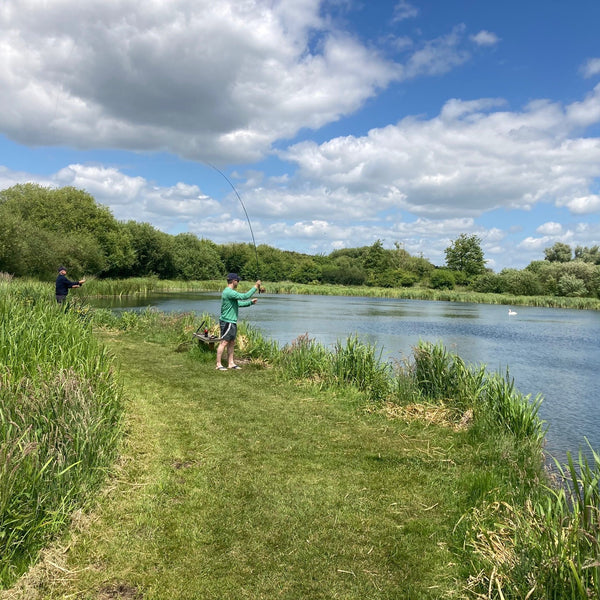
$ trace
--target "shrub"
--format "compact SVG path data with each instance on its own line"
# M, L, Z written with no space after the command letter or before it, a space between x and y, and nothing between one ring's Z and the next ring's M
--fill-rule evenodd
M502 278L498 274L488 272L481 275L473 281L470 287L475 291L483 293L503 293L504 290Z
M521 271L514 269L503 269L499 276L503 292L509 293L515 295L533 296L544 294L544 289L538 276L533 272L525 270Z
M436 269L430 276L430 287L434 289L454 289L455 283L455 275L451 271L443 269Z
M563 296L572 297L581 297L586 295L588 291L583 280L578 278L573 275L565 274L559 279L558 286L559 294Z

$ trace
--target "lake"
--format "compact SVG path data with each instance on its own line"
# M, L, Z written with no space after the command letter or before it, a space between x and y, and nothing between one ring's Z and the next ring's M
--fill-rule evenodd
M489 371L505 372L508 367L518 389L525 394L543 394L544 400L539 414L548 424L547 451L563 461L567 451L576 452L580 447L585 448L586 436L595 449L600 449L600 403L595 379L600 368L600 313L593 311L529 307L510 307L518 314L510 316L508 306L383 298L262 294L255 306L240 309L240 317L283 346L304 334L329 347L355 333L363 341L376 345L385 360L402 360L412 355L412 348L421 340L441 343L469 363L486 364ZM220 293L160 293L143 298L94 301L94 305L110 307L115 310L140 310L151 306L163 311L209 313L217 319L220 311Z

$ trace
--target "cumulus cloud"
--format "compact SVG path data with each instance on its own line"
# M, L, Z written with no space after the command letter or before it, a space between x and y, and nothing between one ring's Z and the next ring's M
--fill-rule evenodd
M457 26L448 34L427 42L423 47L416 50L407 62L404 71L404 77L409 78L424 75L441 75L466 62L470 57L470 53L462 47L466 27L462 24Z
M573 214L592 214L600 212L600 195L596 194L590 194L585 196L569 199L565 204Z
M107 3L103 0L58 0L49 3L42 0L6 0L0 8L0 81L3 91L0 101L0 129L21 144L70 144L79 148L116 147L141 150L166 148L188 158L247 161L259 159L276 139L292 137L301 127L317 128L357 109L380 88L398 76L398 67L321 18L319 0L288 3L262 0L246 3L229 0L173 0L169 3L128 0Z
M405 0L400 0L394 8L394 12L393 21L397 22L416 17L419 13L418 9L413 5L409 2Z
M600 74L600 58L589 58L582 67L581 71L584 77L589 78Z
M107 147L134 150L165 150L187 158L209 162L251 162L263 158L277 140L293 138L302 128L319 128L356 111L369 99L392 82L422 76L438 76L464 63L471 56L464 46L466 30L463 24L435 40L421 40L402 64L388 60L372 45L367 45L335 25L335 19L327 18L324 0L300 0L293 2L219 0L172 0L168 3L138 0L54 0L5 0L0 7L0 131L19 143L30 145L70 145L80 149ZM411 3L402 0L395 6L395 19L414 17L418 11ZM397 38L407 48L407 37Z
M485 30L481 30L481 31L474 35L470 38L474 43L480 46L493 46L499 43L500 40L497 35L491 32Z
M319 145L314 142L304 142L291 146L281 156L297 164L302 181L313 181L331 190L343 190L350 198L360 194L364 204L364 216L372 216L389 207L423 217L449 218L461 215L475 217L497 208L518 208L528 210L541 201L552 201L558 206L566 206L574 213L583 214L598 210L598 197L589 188L600 174L600 138L576 137L581 122L589 124L600 122L600 85L584 101L566 106L545 101L532 102L521 111L493 110L502 105L501 101L486 99L466 102L456 99L448 101L437 117L427 120L409 117L394 125L372 130L362 137L348 136L333 139Z
M151 222L161 230L169 231L184 223L200 221L199 215L210 217L229 218L228 213L224 214L220 203L206 194L197 186L179 182L169 187L157 186L139 176L133 177L125 174L117 168L94 165L71 164L55 173L48 181L49 185L59 187L70 186L85 190L93 196L97 202L110 208L115 217L120 220L134 220L140 222ZM207 235L208 231L201 231L201 235ZM28 180L36 179L29 175Z
M563 230L562 224L555 222L548 222L543 224L536 229L537 232L543 235L560 235Z

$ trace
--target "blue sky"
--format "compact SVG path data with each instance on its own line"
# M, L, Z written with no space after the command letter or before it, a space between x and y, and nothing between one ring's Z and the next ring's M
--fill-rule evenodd
M444 249L462 233L479 235L490 268L523 268L556 242L585 246L600 245L600 1L529 0L494 2L487 0L218 0L5 0L0 6L0 190L27 181L53 187L70 185L88 191L120 220L145 221L168 233L191 232L219 243L252 241L241 205L221 170L243 198L257 243L314 254L371 244L378 239L391 249L397 241L411 253L444 265Z

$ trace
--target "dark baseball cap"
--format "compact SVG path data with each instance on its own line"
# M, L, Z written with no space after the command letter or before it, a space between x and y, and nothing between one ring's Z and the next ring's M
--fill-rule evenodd
M238 274L234 273L229 273L227 276L227 281L231 281L235 280L240 281L240 278Z
M67 270L65 266L61 266L58 268L58 272L65 270L65 271Z

